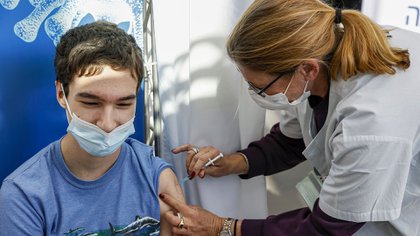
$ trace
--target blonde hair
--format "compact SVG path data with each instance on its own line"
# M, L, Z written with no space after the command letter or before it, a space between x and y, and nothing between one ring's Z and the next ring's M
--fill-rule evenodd
M354 10L342 10L341 19L343 28L335 23L336 10L319 0L255 0L245 12L234 28L227 42L227 53L232 60L242 65L271 74L278 74L296 67L305 60L315 58L326 62L329 66L332 79L336 79L340 72L344 80L359 73L395 74L395 67L406 69L410 66L408 50L397 49L390 46L387 37L388 32L359 12Z

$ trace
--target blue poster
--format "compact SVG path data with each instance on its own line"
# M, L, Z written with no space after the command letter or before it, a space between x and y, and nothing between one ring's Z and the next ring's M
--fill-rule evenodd
M142 31L142 0L4 0L0 0L0 154L0 182L21 164L51 142L65 135L67 126L68 125L64 109L59 106L55 97L55 76L53 60L54 60L55 46L61 37L68 29L97 20L106 20L116 23L121 28L134 36L138 44L143 48ZM144 103L142 91L138 94L136 122L135 120L136 133L132 137L144 141Z

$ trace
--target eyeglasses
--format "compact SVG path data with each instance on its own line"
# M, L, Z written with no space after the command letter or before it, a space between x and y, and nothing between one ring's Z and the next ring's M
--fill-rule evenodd
M282 77L295 71L295 69L293 69L279 74L276 78L263 88L261 89L252 84L251 82L247 81L248 85L249 85L248 89L251 90L255 91L254 92L262 97L264 97L268 95L264 92L278 80Z

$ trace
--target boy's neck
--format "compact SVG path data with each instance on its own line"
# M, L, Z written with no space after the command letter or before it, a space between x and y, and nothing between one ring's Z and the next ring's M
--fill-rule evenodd
M68 133L64 137L61 142L61 148L64 161L66 165L72 173L74 175L78 178L82 180L88 181L92 181L98 179L104 175L114 164L117 160L121 149L120 147L119 149L109 156L105 157L93 157L79 146L79 145L72 135Z

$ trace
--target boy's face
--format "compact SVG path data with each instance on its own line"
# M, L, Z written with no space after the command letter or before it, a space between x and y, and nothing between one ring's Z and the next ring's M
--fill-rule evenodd
M133 78L129 70L114 71L110 66L104 66L103 70L99 75L89 76L75 77L69 85L69 93L67 98L71 111L80 118L99 127L106 132L110 132L117 127L127 122L135 115L136 101L136 93L137 80ZM56 82L57 99L62 108L66 108L64 97L60 84Z

